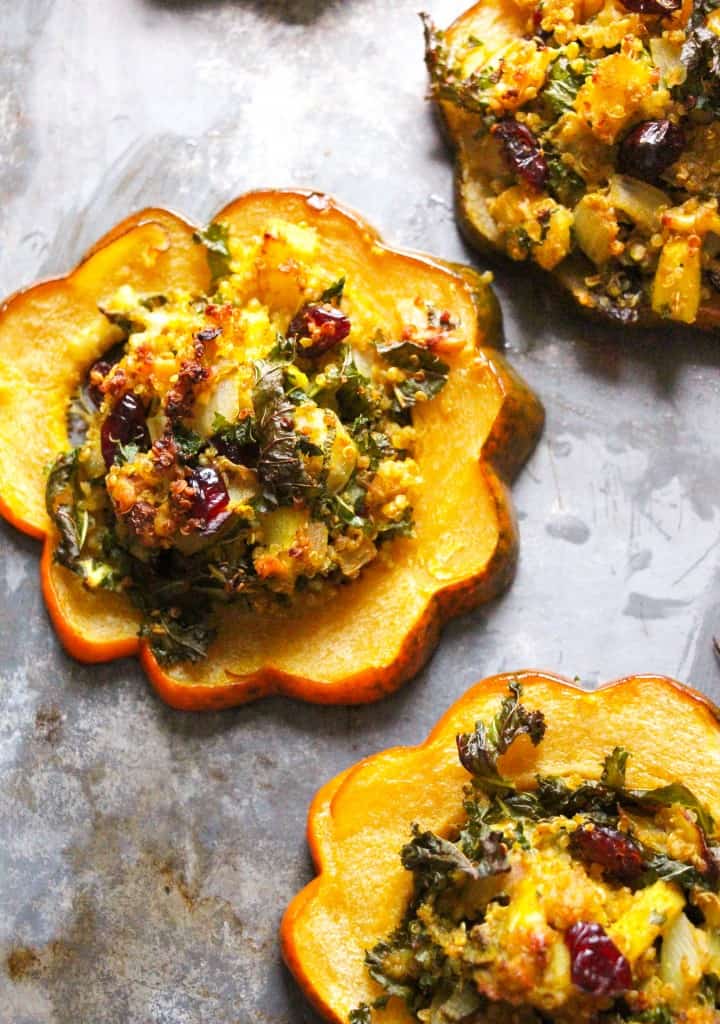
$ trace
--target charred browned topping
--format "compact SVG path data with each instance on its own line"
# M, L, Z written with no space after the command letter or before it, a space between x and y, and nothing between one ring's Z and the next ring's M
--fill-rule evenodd
M195 491L191 483L185 478L174 480L170 486L170 504L179 517L184 518L188 516L193 507L195 499Z
M159 469L168 469L177 463L178 449L175 441L172 435L166 434L153 443L151 451L154 462Z
M198 385L206 381L209 376L209 372L198 359L184 361L181 366L177 383L168 393L165 402L165 410L168 416L172 420L182 419L188 416L192 408L195 398L195 390Z
M156 507L145 501L136 501L126 515L126 523L133 533L142 544L152 548L157 542L157 536L155 528Z

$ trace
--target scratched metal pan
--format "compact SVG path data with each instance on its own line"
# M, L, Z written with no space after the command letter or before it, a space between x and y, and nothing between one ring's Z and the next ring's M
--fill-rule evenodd
M320 708L275 699L212 716L176 713L157 702L134 659L97 668L78 665L63 654L46 619L37 581L38 545L0 524L0 1020L14 1024L285 1024L315 1020L281 965L275 933L284 905L312 874L303 836L307 805L317 786L346 765L389 744L420 741L442 710L479 676L517 667L546 668L581 677L588 686L631 672L669 673L720 697L710 638L720 623L718 574L720 499L720 341L690 332L665 329L641 336L584 321L526 270L497 265L496 278L505 309L508 354L547 404L548 429L514 490L522 534L521 562L514 586L501 600L450 626L426 671L380 707ZM426 102L417 0L198 2L140 0L24 0L2 6L0 79L0 293L69 268L92 242L127 213L150 204L166 204L200 221L245 189L261 186L310 186L329 191L365 214L393 244L427 249L450 260L473 260L454 227L450 162ZM427 3L441 24L460 12L461 2Z

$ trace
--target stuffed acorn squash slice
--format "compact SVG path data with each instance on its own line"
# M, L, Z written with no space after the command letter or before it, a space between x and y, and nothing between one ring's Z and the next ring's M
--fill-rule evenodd
M666 678L635 676L588 693L554 676L524 672L491 678L475 686L448 711L422 746L385 751L344 772L320 790L312 805L308 823L309 843L320 875L290 903L281 931L285 959L310 1000L328 1020L341 1024L485 1024L620 1024L625 1021L665 1024L716 1024L720 1016L720 729L714 708L700 695Z
M67 651L84 661L99 661L137 652L161 697L178 707L215 709L277 691L324 703L374 700L415 673L435 643L441 621L495 595L511 579L517 539L505 486L533 447L542 422L541 406L491 347L499 328L498 308L487 281L468 270L385 248L367 225L316 193L257 192L234 201L201 233L172 213L152 209L127 220L103 239L72 274L19 293L4 304L0 325L0 509L21 530L44 539L42 582L48 610Z
M551 273L584 309L629 324L653 324L664 318L707 328L717 327L720 307L720 220L717 204L720 157L720 97L717 74L720 58L720 19L713 3L673 0L482 0L460 16L446 32L438 32L426 18L427 58L433 95L457 155L456 186L461 221L471 241L482 249L499 250L515 260L530 260Z

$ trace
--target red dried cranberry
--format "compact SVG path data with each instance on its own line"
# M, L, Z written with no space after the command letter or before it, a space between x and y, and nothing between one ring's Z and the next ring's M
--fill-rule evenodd
M306 305L295 315L288 329L288 337L296 339L309 339L309 343L302 344L299 349L304 356L318 356L332 349L347 337L351 328L350 319L337 307L328 303Z
M510 117L497 122L492 129L493 134L499 139L504 157L511 169L533 187L539 190L543 189L548 179L548 167L541 147L531 130Z
M148 450L150 443L144 408L139 398L132 393L126 393L116 404L103 423L101 430L101 445L103 457L107 469L112 466L120 446L132 444L143 450Z
M623 5L626 9L635 13L653 15L666 15L682 8L682 0L622 0Z
M191 517L203 523L202 533L214 533L228 517L227 508L229 501L229 496L223 477L212 467L200 467L191 474L189 481L194 490L195 494L191 511Z
M686 145L685 133L681 127L665 119L640 122L625 137L620 144L618 154L618 167L621 172L649 182L655 182L663 172L678 159Z
M632 986L632 976L630 964L607 934L602 926L596 923L578 922L565 933L565 941L570 953L571 961L571 975L573 983L584 991L597 996L609 996L620 995Z
M609 874L623 882L630 883L637 880L643 874L645 867L642 852L635 841L627 834L613 828L604 826L584 826L571 833L570 850L584 862L598 864Z

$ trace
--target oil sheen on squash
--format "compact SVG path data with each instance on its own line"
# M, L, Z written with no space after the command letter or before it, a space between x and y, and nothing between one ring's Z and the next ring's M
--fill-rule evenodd
M473 6L444 34L426 18L427 58L433 96L441 105L452 137L459 147L461 204L475 236L518 260L532 260L570 285L582 305L627 324L656 317L706 326L720 289L720 219L717 208L720 159L720 17L715 0L490 0Z
M530 710L521 703L522 685L513 681L492 718L457 736L458 759L468 775L462 817L445 835L415 826L399 857L412 878L412 894L400 927L366 952L366 968L381 992L373 1003L362 1003L348 1015L349 1024L370 1024L390 1002L402 1001L412 1019L427 1024L489 1021L498 1024L619 1024L623 1022L714 1024L720 1019L720 858L717 826L711 813L682 777L669 784L646 787L633 780L633 753L619 746L609 750L594 780L538 774L532 789L521 788L502 774L498 762L517 744L540 746L554 722L538 708Z

